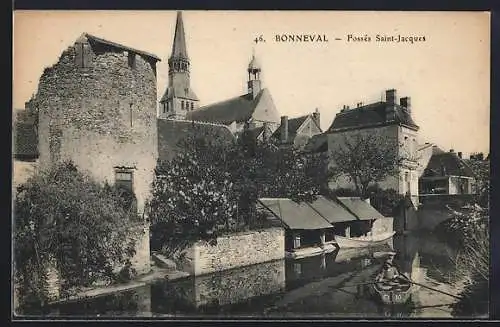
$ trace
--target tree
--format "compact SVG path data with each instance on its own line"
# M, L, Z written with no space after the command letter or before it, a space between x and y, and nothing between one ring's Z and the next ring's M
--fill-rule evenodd
M213 240L219 231L233 231L258 227L263 224L254 208L258 197L287 197L299 201L308 201L314 198L327 183L327 158L320 155L303 153L293 148L283 147L267 142L258 142L247 133L243 133L236 142L224 142L194 129L193 133L181 142L184 150L170 161L159 163L153 187L153 197L151 203L151 212L153 236L152 249L158 249L169 243L170 251L183 247L188 243L201 239Z
M194 134L181 141L184 151L178 154L173 160L158 163L155 179L153 183L153 192L150 204L153 236L151 247L156 250L167 244L171 251L200 239L212 240L223 225L227 229L236 221L237 201L231 175L224 169L229 159L230 145L203 134Z
M354 184L357 194L365 199L369 196L368 191L369 186L382 181L391 176L397 176L403 158L399 155L397 150L399 147L397 140L377 133L370 134L358 133L348 136L344 134L343 142L330 152L334 165L332 169L335 179L344 176Z
M16 280L20 286L21 302L32 302L43 305L48 296L46 270L51 265L60 273L63 295L75 288L88 286L97 281L116 278L114 271L116 265L125 263L134 252L134 242L129 239L128 225L137 217L136 213L125 209L125 203L114 188L107 185L101 185L82 173L70 162L66 162L36 174L17 188L14 205L14 259Z
M488 207L489 205L490 181L490 164L489 160L476 159L471 155L472 159L467 161L467 165L470 167L474 174L475 180L475 190L479 197L478 201L481 206Z

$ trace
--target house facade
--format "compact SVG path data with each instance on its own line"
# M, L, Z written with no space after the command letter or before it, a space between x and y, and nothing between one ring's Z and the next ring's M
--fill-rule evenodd
M416 205L418 198L418 145L417 141L419 126L413 121L410 97L401 98L398 104L397 91L392 89L385 91L385 100L365 105L361 103L355 108L344 107L335 117L330 127L326 132L328 136L328 150L330 154L343 146L356 135L379 135L395 144L393 149L387 151L394 151L397 157L403 158L397 176L389 176L383 181L378 183L380 187L386 189L393 189L402 194L410 194ZM335 183L331 183L331 188L355 188L347 177L341 176ZM331 165L335 165L335 162L331 161Z
M461 194L471 194L475 193L474 188L474 173L462 156L462 152L456 152L452 149L446 152L436 146L432 146L432 154L419 180L419 192L421 195L430 194L448 194L452 195Z

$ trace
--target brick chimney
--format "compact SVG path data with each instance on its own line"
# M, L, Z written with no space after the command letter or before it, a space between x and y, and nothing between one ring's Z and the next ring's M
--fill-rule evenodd
M320 113L318 108L316 108L314 113L312 115L313 120L315 121L318 127L320 127Z
M388 89L390 90L386 90L386 101L388 104L392 104L392 105L396 104L397 96L397 91L394 89Z
M266 141L269 139L269 122L264 122L263 125L263 140Z
M400 99L400 106L401 106L407 109L407 110L411 115L411 98L409 97L404 97Z
M387 122L395 120L395 107L397 94L395 89L388 89L390 90L386 90L386 120Z
M280 136L280 139L282 143L286 143L288 140L288 116L281 116Z

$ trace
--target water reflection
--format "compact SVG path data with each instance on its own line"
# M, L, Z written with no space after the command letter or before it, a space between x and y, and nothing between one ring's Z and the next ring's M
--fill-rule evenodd
M453 302L451 297L418 286L407 305L396 307L382 306L373 295L368 283L372 281L387 253L395 252L395 262L404 274L419 283L453 293L453 275L453 248L427 235L399 235L394 237L392 245L373 249L344 249L328 254L293 260L280 260L208 275L158 283L128 292L72 304L60 305L54 313L60 315L141 316L196 315L287 317L295 316L322 317L379 317L390 318L413 317L447 317L450 311L447 305Z

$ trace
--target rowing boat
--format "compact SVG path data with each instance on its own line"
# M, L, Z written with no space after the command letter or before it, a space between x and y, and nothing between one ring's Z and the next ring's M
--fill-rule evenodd
M353 237L347 237L336 235L334 237L337 244L339 248L360 248L376 246L385 243L389 240L394 236L395 232L388 232L369 236Z
M375 277L376 282L372 286L373 291L376 296L379 297L382 302L387 305L396 305L405 304L409 299L413 291L414 286L410 279L405 275L398 272L398 277L394 279L388 280L383 277L384 272L382 269Z

